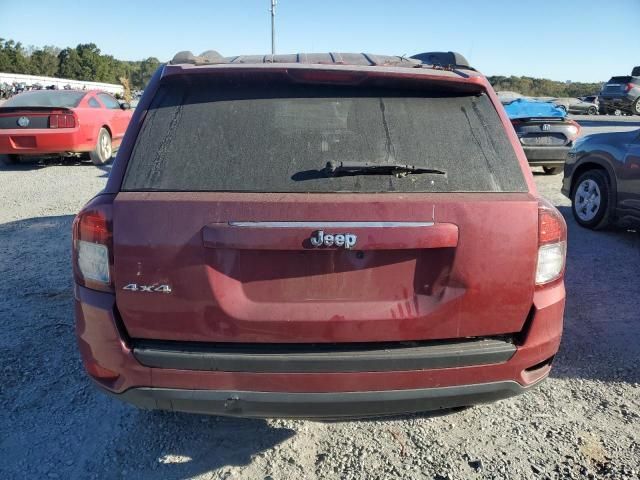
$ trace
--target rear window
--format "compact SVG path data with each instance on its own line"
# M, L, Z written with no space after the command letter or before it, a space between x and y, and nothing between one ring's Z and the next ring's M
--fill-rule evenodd
M612 77L607 83L612 84L610 83L618 84L627 83L633 80L632 77L628 76L620 76L616 77Z
M124 191L226 191L249 192L520 192L528 190L520 166L495 109L486 95L467 95L368 87L260 83L182 78L161 86L146 116L132 153L123 184ZM403 177L391 174L328 176L323 172L327 162L368 162L377 164L396 163L445 171L446 175L412 174Z
M9 107L47 107L70 108L77 107L81 100L85 96L86 92L67 91L41 90L39 91L26 92L15 96L5 102L2 106Z

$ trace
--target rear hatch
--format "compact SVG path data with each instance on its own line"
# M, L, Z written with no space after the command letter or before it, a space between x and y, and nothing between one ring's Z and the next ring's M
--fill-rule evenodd
M531 309L537 253L537 200L529 194L521 168L494 106L486 94L413 82L411 87L362 81L358 85L292 82L286 78L208 73L165 78L153 100L137 138L114 209L113 221L116 303L124 325L132 338L210 342L302 343L425 340L501 335L520 331ZM396 163L436 170L444 173L382 172L336 176L328 175L325 164L358 161L376 165Z
M616 76L618 77L613 77L603 86L599 96L615 96L624 95L628 91L627 86L630 83L638 83L634 77L630 76Z

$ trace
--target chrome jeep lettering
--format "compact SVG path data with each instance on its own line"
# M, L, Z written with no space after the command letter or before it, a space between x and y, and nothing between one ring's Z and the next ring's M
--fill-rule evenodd
M310 242L313 247L319 247L324 246L329 247L334 246L347 249L353 248L357 242L357 235L350 233L326 234L323 230L319 230L312 233L311 237L309 238Z

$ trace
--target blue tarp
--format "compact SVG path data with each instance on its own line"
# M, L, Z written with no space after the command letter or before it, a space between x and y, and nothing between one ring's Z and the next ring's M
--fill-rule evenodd
M518 99L504 106L504 107L510 119L541 117L565 117L566 113L563 109L550 102L541 102L524 99Z

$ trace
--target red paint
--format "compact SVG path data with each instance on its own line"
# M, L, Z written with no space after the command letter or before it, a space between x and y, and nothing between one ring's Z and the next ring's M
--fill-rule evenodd
M140 365L121 339L116 329L113 316L114 298L112 294L96 292L80 287L76 287L76 331L84 364L96 362L104 368L121 373L117 381L102 383L106 387L118 393L135 386L148 386L172 388L299 392L366 391L446 386L506 380L514 380L526 387L550 372L548 366L531 374L523 371L557 353L562 331L562 318L565 294L564 285L558 284L543 291L536 291L533 300L536 312L526 339L511 359L505 363L481 366L417 371L303 374L266 374L223 372L205 372L153 369Z
M0 116L25 116L34 117L41 116L48 117L48 128L29 129L25 128L5 129L0 130L0 154L39 155L73 152L77 153L93 151L96 147L98 135L101 128L107 128L111 136L114 150L119 146L133 114L132 110L112 109L106 108L97 95L98 91L88 90L76 108L64 109L51 108L47 111L36 112L27 110L23 111L13 110L9 113L5 113L0 106ZM100 108L93 108L89 106L89 99L93 99L100 104ZM64 116L64 124L59 123ZM65 118L70 116L73 120Z

